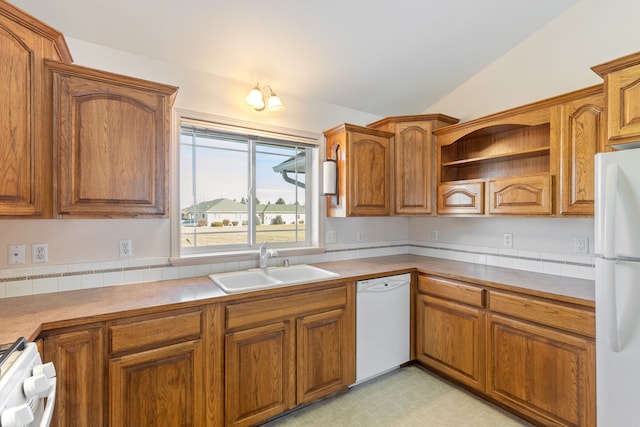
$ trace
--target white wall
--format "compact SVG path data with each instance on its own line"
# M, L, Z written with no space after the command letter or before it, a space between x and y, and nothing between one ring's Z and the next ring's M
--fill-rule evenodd
M263 113L254 111L246 106L244 99L250 87L237 82L144 57L67 37L67 42L74 59L75 64L178 86L179 90L174 106L178 108L196 111L234 119L319 133L342 122L349 122L363 125L380 119L382 117L333 105L298 98L277 91L287 108L279 113ZM170 220L128 219L93 219L86 220L0 220L0 277L13 276L7 264L7 245L12 244L25 244L27 249L27 264L18 267L30 267L30 245L34 243L49 243L49 263L45 266L53 266L61 264L119 261L118 240L132 239L134 259L151 259L168 258L170 254Z
M513 107L598 83L599 79L588 67L640 49L640 29L635 22L640 14L640 3L635 0L581 0L572 8L424 112L448 114L465 120ZM181 87L174 106L230 118L319 133L341 122L364 124L380 119L378 116L292 96L278 91L287 107L283 112L275 114L253 112L244 105L244 98L249 88L237 82L75 39L66 38L76 64L176 85ZM510 228L514 234L514 242L520 249L567 253L571 252L573 235L591 235L592 220L554 220L439 218L389 218L363 219L331 219L326 221L326 230L337 232L338 240L335 245L358 245L356 231L364 229L364 242L390 242L407 239L429 241L427 231L433 228L441 229L441 242L489 242L491 246L500 247L500 233ZM125 238L133 239L134 258L165 258L169 256L170 229L168 220L1 220L0 225L0 278L7 273L6 245L13 243L49 243L49 265L118 260L118 240ZM531 234L531 220L535 223L536 234Z
M640 27L638 23L640 4L637 0L581 0L571 8L426 110L424 112L440 112L451 115L465 121L601 83L602 79L592 71L590 67L640 50ZM508 232L514 233L514 246L517 250L565 254L574 254L574 236L588 236L592 255L593 221L588 219L511 219L489 218L479 219L457 218L410 219L409 234L415 240L430 241L430 229L440 229L440 241L504 249L501 234Z
M594 66L640 50L640 27L637 20L640 15L640 3L636 0L580 0L572 7L433 105L424 112L439 112L452 115L464 121L601 83L602 79L589 68Z

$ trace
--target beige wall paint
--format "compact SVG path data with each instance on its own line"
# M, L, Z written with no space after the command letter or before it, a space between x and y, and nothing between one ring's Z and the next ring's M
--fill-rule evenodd
M245 105L244 99L250 88L244 84L160 61L66 37L76 64L174 85L180 87L174 106L181 109L192 110L233 119L318 133L330 128L341 122L349 122L362 125L381 119L379 116L314 101L302 99L277 91L287 108L279 113L261 113L252 110ZM34 243L49 243L49 265L119 261L118 241L122 239L131 239L133 246L133 258L142 262L146 259L168 258L170 254L170 220L134 219L110 220L93 219L89 220L0 220L0 269L7 268L7 245L12 244L26 244L26 264L18 267L27 267L31 265L30 246ZM390 238L398 235L393 231L396 227L383 227L379 230L391 230L387 233ZM385 232L376 234L385 240ZM406 239L406 225L401 228ZM277 90L276 82L273 89Z
M601 83L602 79L592 71L590 67L640 50L640 27L638 23L640 4L637 0L581 0L571 8L430 107L424 112L440 112L457 117L465 121ZM412 238L426 241L430 239L430 229L440 229L440 241L445 242L502 248L502 233L514 233L514 247L519 250L540 251L562 254L574 254L574 237L581 236L589 237L590 250L593 254L593 219L511 219L489 218L479 219L457 218L432 218L428 219L412 219L409 224L409 234Z
M640 14L640 3L635 0L582 0L565 13L425 111L431 113L445 113L465 120L506 109L598 83L599 79L588 67L640 49L640 30L635 21ZM77 64L175 85L181 87L174 106L230 118L319 133L341 122L364 124L377 120L378 116L288 95L277 91L288 108L280 114L257 113L246 108L243 100L249 88L237 82L67 37L72 54ZM571 253L574 236L592 235L592 220L422 218L330 219L325 222L326 231L337 231L338 245L356 243L356 230L364 229L364 242L391 242L399 240L429 241L430 229L441 229L440 240L454 243L501 247L501 233L511 229L518 249ZM2 220L0 224L0 269L7 267L6 245L14 243L30 244L35 243L49 243L49 265L118 260L118 239L132 239L135 259L168 257L170 248L170 228L168 220ZM531 236L532 223L537 232ZM278 81L271 81L275 89ZM27 255L27 267L31 258Z
M479 117L589 86L602 83L602 79L592 71L590 67L640 50L640 27L637 20L640 15L640 3L636 0L580 0L572 7L430 107L425 112L437 111L457 117L464 121Z

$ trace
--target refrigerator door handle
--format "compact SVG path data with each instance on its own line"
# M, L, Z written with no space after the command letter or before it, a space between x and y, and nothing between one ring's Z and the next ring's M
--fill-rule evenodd
M614 352L618 352L622 351L620 342L616 296L615 265L614 261L603 262L604 278L604 302L606 307L604 312L605 313L605 322L609 345L610 350Z
M615 233L616 207L618 186L619 168L617 164L611 164L607 166L606 173L606 183L605 200L603 216L604 217L603 238L603 255L605 259L612 259L616 257L615 244Z

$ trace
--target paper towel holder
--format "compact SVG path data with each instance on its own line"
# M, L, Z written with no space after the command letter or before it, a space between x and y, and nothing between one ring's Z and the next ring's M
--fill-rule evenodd
M323 162L323 166L322 195L337 195L337 161L332 159L328 159Z

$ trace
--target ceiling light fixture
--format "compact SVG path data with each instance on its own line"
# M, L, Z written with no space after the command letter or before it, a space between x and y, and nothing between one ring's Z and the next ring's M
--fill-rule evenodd
M270 86L266 86L261 90L258 84L249 92L246 98L247 103L253 108L258 111L264 111L265 109L269 111L279 111L285 108L278 96L274 92Z

